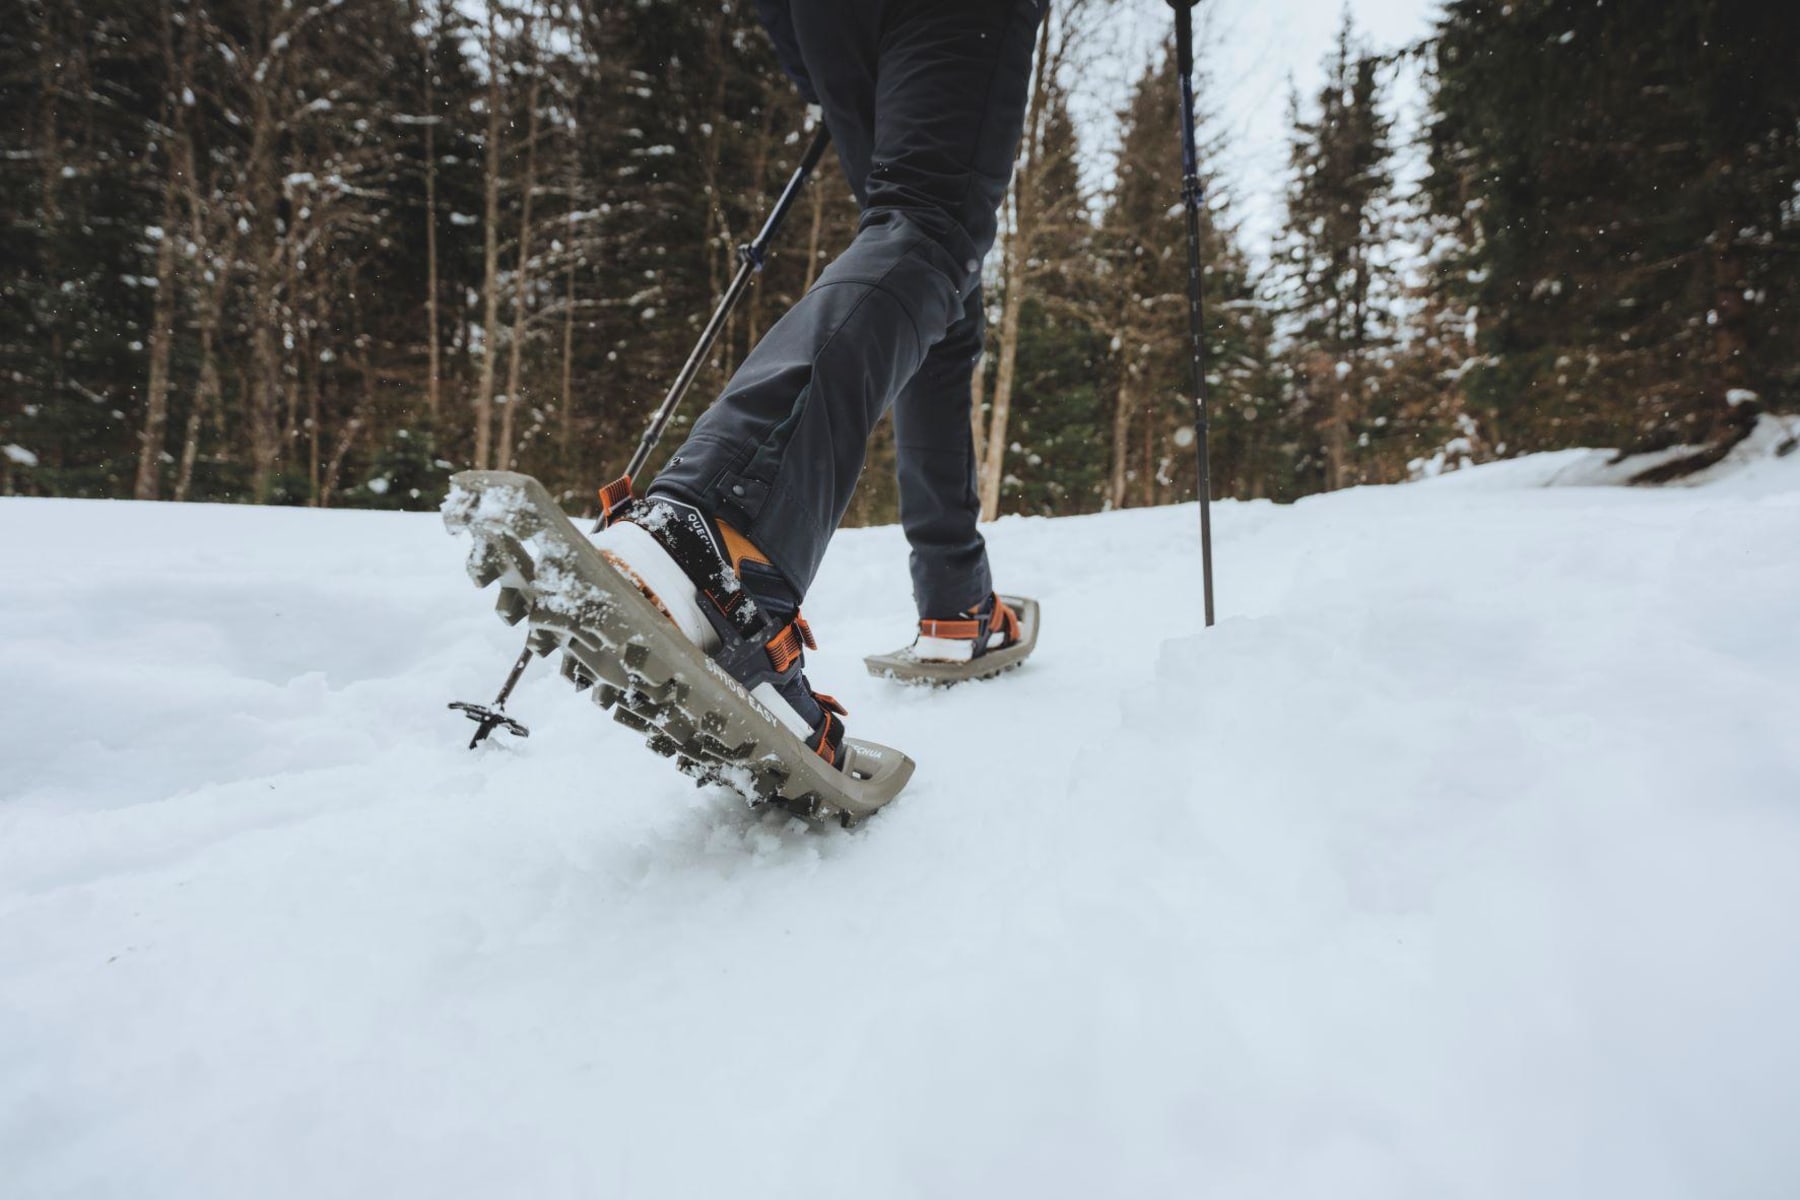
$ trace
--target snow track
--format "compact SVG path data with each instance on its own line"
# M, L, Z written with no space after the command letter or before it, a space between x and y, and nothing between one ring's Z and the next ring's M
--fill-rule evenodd
M538 663L510 706L534 736L471 754L449 698L487 699L519 646L463 578L462 551L433 517L5 499L0 513L0 1192L17 1197L661 1196L1787 1197L1800 1185L1800 934L1800 455L1687 489L1542 488L1573 460L1547 455L1419 485L1217 509L1221 625L1201 634L1192 507L993 527L1000 585L1044 601L1045 636L1031 664L994 682L929 693L866 677L860 656L904 640L911 619L903 545L896 529L846 532L806 605L822 643L810 674L851 708L850 730L908 750L920 769L901 799L855 833L822 832L690 784Z

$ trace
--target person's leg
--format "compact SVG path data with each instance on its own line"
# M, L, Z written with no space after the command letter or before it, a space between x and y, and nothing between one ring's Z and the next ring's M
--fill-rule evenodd
M792 10L806 65L828 113L858 110L856 89L867 89L866 49L875 46L874 139L864 194L868 206L855 240L756 347L651 488L691 502L741 530L768 558L798 593L804 594L854 489L873 425L965 310L993 233L1023 121L1038 7L1032 0L890 0L885 4L795 0Z
M963 316L931 351L924 364L898 395L893 409L901 520L911 548L911 568L915 600L921 618L949 618L974 608L994 590L984 542L978 528L980 506L970 414L972 376L983 345L982 292L978 286L970 295Z
M928 353L923 364L895 398L893 411L901 522L909 540L915 600L922 616L952 616L974 607L992 591L991 574L979 525L979 501L969 409L973 372L982 352L984 320L982 290L978 287L969 296L962 316ZM840 41L827 122L846 177L860 206L865 207L875 132L876 36ZM879 14L868 30L879 29Z

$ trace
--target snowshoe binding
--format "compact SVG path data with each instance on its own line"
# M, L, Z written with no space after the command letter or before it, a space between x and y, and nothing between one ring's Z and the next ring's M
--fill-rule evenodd
M921 619L917 639L909 646L893 653L866 657L865 664L872 675L915 684L946 686L964 681L987 679L1020 666L1036 647L1039 625L1039 606L1034 599L993 594L977 607L947 619Z
M812 645L812 634L767 562L745 539L685 504L660 496L634 499L627 479L601 490L603 531L593 541L577 530L536 479L511 472L472 471L458 474L443 509L447 527L472 534L468 571L478 586L500 585L496 609L507 622L529 624L529 646L540 656L561 649L562 674L699 782L728 785L753 805L772 804L811 819L834 817L850 826L887 804L906 785L915 765L895 749L845 736L838 702L811 689L802 671L802 647Z

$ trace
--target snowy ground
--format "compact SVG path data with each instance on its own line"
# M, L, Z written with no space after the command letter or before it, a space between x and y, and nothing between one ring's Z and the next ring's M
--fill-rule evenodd
M534 736L471 756L447 699L486 697L516 650L434 517L0 500L0 1192L9 1197L1488 1197L1794 1197L1800 1176L1800 455L1750 464L1698 488L1542 487L1589 460L1563 454L1408 486L1217 510L1221 624L1201 634L1192 507L1058 521L1004 520L992 532L1002 585L1045 601L1045 639L1032 665L1000 681L933 695L867 679L859 655L903 641L911 617L897 532L850 532L836 546L807 612L824 640L813 677L849 703L852 730L908 748L921 769L901 801L855 834L809 832L696 790L542 668L514 700Z

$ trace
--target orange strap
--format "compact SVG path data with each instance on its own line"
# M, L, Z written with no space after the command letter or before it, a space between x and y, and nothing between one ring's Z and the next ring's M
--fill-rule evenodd
M1022 633L1020 619L1015 611L996 595L995 600L995 610L992 625L1003 633L1003 645L1018 641Z
M836 765L837 753L830 743L830 736L833 726L834 718L829 710L824 713L824 719L821 725L818 740L812 748L828 765Z
M601 511L600 520L603 527L608 527L618 519L618 515L632 499L632 481L630 475L625 475L598 489L598 497Z
M982 636L981 622L977 619L938 620L934 619L920 619L919 626L921 636L944 639L974 641ZM1021 635L1021 624L1016 612L996 595L994 599L995 607L989 622L989 632L1002 632L1004 644L1016 641Z
M919 623L921 636L954 640L975 640L980 634L980 622L976 620L947 620L922 619Z
M817 645L809 626L802 616L797 613L794 619L770 639L765 647L773 667L778 673L785 673L801 656L803 644L806 649L816 649Z

